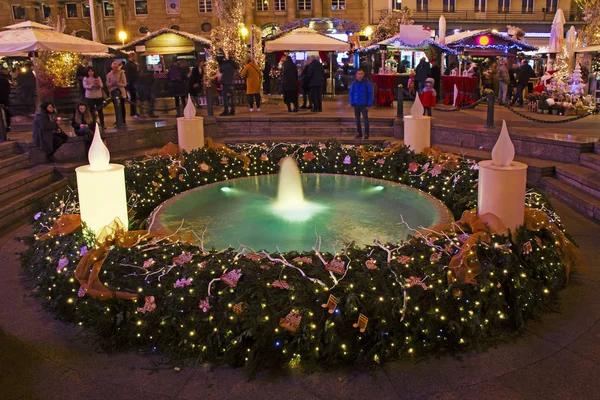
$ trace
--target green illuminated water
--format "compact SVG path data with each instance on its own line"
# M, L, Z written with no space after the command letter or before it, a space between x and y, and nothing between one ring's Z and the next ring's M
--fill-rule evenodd
M406 238L409 232L405 225L400 225L401 215L411 227L428 226L451 220L450 212L435 198L409 187L375 179L340 175L306 174L301 176L305 199L309 204L298 210L284 210L275 206L278 188L278 179L276 175L245 178L222 182L187 191L169 200L156 212L154 227L175 231L184 219L184 227L193 229L199 237L206 227L205 248L223 249L229 246L237 248L240 243L257 250L262 249L273 251L312 250L317 234L322 237L322 249L329 252L333 243L338 250L346 243L352 241L362 245L373 243L375 233L381 241L397 242Z

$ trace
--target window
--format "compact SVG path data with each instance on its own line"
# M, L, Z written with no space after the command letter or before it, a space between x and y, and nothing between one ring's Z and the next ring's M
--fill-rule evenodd
M545 12L553 14L556 13L558 6L558 0L546 0L546 8Z
M103 1L103 9L104 17L114 17L115 15L114 4L111 4L105 1L104 3Z
M268 0L257 0L257 11L268 11L269 9L269 5Z
M446 12L455 12L455 0L444 0L443 3L443 11Z
M26 19L26 13L25 8L20 5L12 5L13 17L14 20L22 20Z
M298 10L303 11L312 9L312 0L298 0Z
M345 10L346 8L345 0L332 0L332 5L331 9L334 10Z
M89 4L83 3L82 4L82 16L85 18L90 18L90 11Z
M66 14L68 19L77 18L78 16L78 14L77 3L66 3Z
M147 0L135 0L135 15L148 15L148 4Z
M212 12L212 0L199 0L199 12L202 13L208 13Z
M485 12L486 10L486 0L475 0L474 3L474 11L477 12Z
M428 11L428 0L417 0L416 7L417 5L417 11Z
M498 13L509 13L510 9L510 0L498 0Z
M42 6L43 14L43 18L46 19L51 19L52 17L51 9L49 6L43 5Z
M533 13L533 10L534 0L522 0L522 13Z
M275 11L285 11L286 9L286 0L274 0L274 7Z
M395 10L402 10L402 0L392 0L392 9Z

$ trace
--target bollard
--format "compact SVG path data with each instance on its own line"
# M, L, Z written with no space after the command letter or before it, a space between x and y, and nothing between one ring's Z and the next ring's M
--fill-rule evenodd
M399 83L397 93L397 114L396 118L402 119L403 117L403 85Z
M207 104L207 116L211 117L214 115L213 106L213 98L212 87L210 86L206 86Z
M494 112L495 100L494 93L492 92L487 95L487 117L485 127L488 128L494 128Z
M5 122L4 115L6 111L4 109L4 105L0 103L0 142L8 141L7 136L6 127Z
M114 97L114 104L115 112L116 124L117 128L121 128L125 127L124 118L122 114L121 103L123 100L119 94L118 96Z

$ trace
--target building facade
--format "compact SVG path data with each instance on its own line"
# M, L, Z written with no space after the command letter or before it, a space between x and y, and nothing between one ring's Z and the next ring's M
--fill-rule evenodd
M517 25L528 31L549 32L554 14L558 7L563 8L568 23L581 24L581 19L570 0L498 0L497 4L482 0L254 0L253 9L246 16L246 25L254 24L262 27L267 35L269 28L274 32L282 26L300 20L313 18L349 21L364 25L377 24L380 18L393 10L408 7L414 10L414 22L436 29L439 16L443 14L447 21L447 30L462 29L495 28L503 31L506 25ZM1 0L0 5L0 27L30 19L39 22L64 18L66 25L65 33L72 33L91 40L94 29L98 40L107 43L119 43L117 32L126 31L129 40L159 29L168 27L206 36L219 22L213 13L214 0L52 0L44 1L18 0ZM95 21L92 28L92 13Z

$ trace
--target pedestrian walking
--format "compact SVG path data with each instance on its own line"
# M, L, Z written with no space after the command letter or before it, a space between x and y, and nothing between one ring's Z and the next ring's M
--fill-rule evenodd
M224 111L219 115L224 116L231 116L235 115L235 102L234 79L238 68L234 61L229 59L225 59L221 61L219 68L220 76L219 82L222 86L222 92Z
M189 82L189 92L192 98L196 101L196 105L199 106L203 102L200 102L199 98L204 95L205 64L205 60L199 60L198 65L192 68L188 82Z
M139 118L136 105L138 100L137 91L137 82L139 74L139 66L137 62L137 56L135 52L131 52L128 57L128 60L124 68L127 81L127 85L126 90L128 94L130 102L130 116L135 119Z
M354 109L357 134L356 138L363 138L363 133L361 125L361 115L364 123L364 139L369 139L369 128L368 109L373 105L373 91L371 82L365 78L365 71L359 68L356 73L356 80L350 85L350 104Z
M55 109L53 104L49 102L43 102L40 107L40 111L35 116L33 124L33 141L36 146L46 153L47 161L52 162L56 162L54 155L59 148L68 141L68 137L58 125L58 119L56 115Z
M325 77L324 68L320 61L314 56L311 56L311 61L308 67L307 77L310 90L311 98L313 106L311 112L323 112L322 104L323 88L325 84Z
M5 132L11 132L11 120L12 116L10 108L10 96L12 88L13 83L11 78L10 71L6 68L2 67L0 70L0 103L3 107L4 116L5 120Z
M247 63L241 72L241 76L246 79L246 94L248 99L249 105L249 111L252 112L254 111L254 102L256 102L256 111L260 112L261 101L260 88L261 84L262 72L258 65L254 60L248 59Z
M284 102L287 106L289 112L298 112L298 71L297 67L290 56L287 56L283 64L282 82L283 86Z
M118 106L121 113L122 122L125 126L126 123L125 99L127 95L126 93L127 81L126 74L121 68L121 64L115 60L111 65L111 70L106 77L106 85L108 89L114 105L116 114ZM116 122L115 125L119 125Z
M167 78L169 82L170 86L171 94L175 100L175 104L177 111L176 117L183 117L183 108L185 105L187 93L187 89L185 79L186 77L182 68L179 60L176 60L171 66L167 74Z
M511 107L518 102L519 107L522 107L524 103L523 96L523 91L527 86L530 78L535 77L535 74L533 70L526 60L522 60L521 66L517 74L517 82L516 93L511 103Z
M425 86L425 80L431 76L431 68L429 63L425 57L422 57L420 61L415 70L415 79L414 77L416 91L421 92Z
M508 59L503 59L500 66L497 71L498 87L498 94L499 104L504 105L507 101L508 87L510 80L508 65Z
M103 129L106 129L103 110L104 104L103 84L100 77L96 76L94 68L90 66L87 68L86 75L82 80L82 84L85 90L85 94L84 96L90 112L92 116L94 124L98 122Z
M423 90L419 96L421 102L424 108L424 112L423 115L432 116L432 110L435 106L437 101L437 93L434 87L435 83L434 78L427 78L425 81L425 86Z

